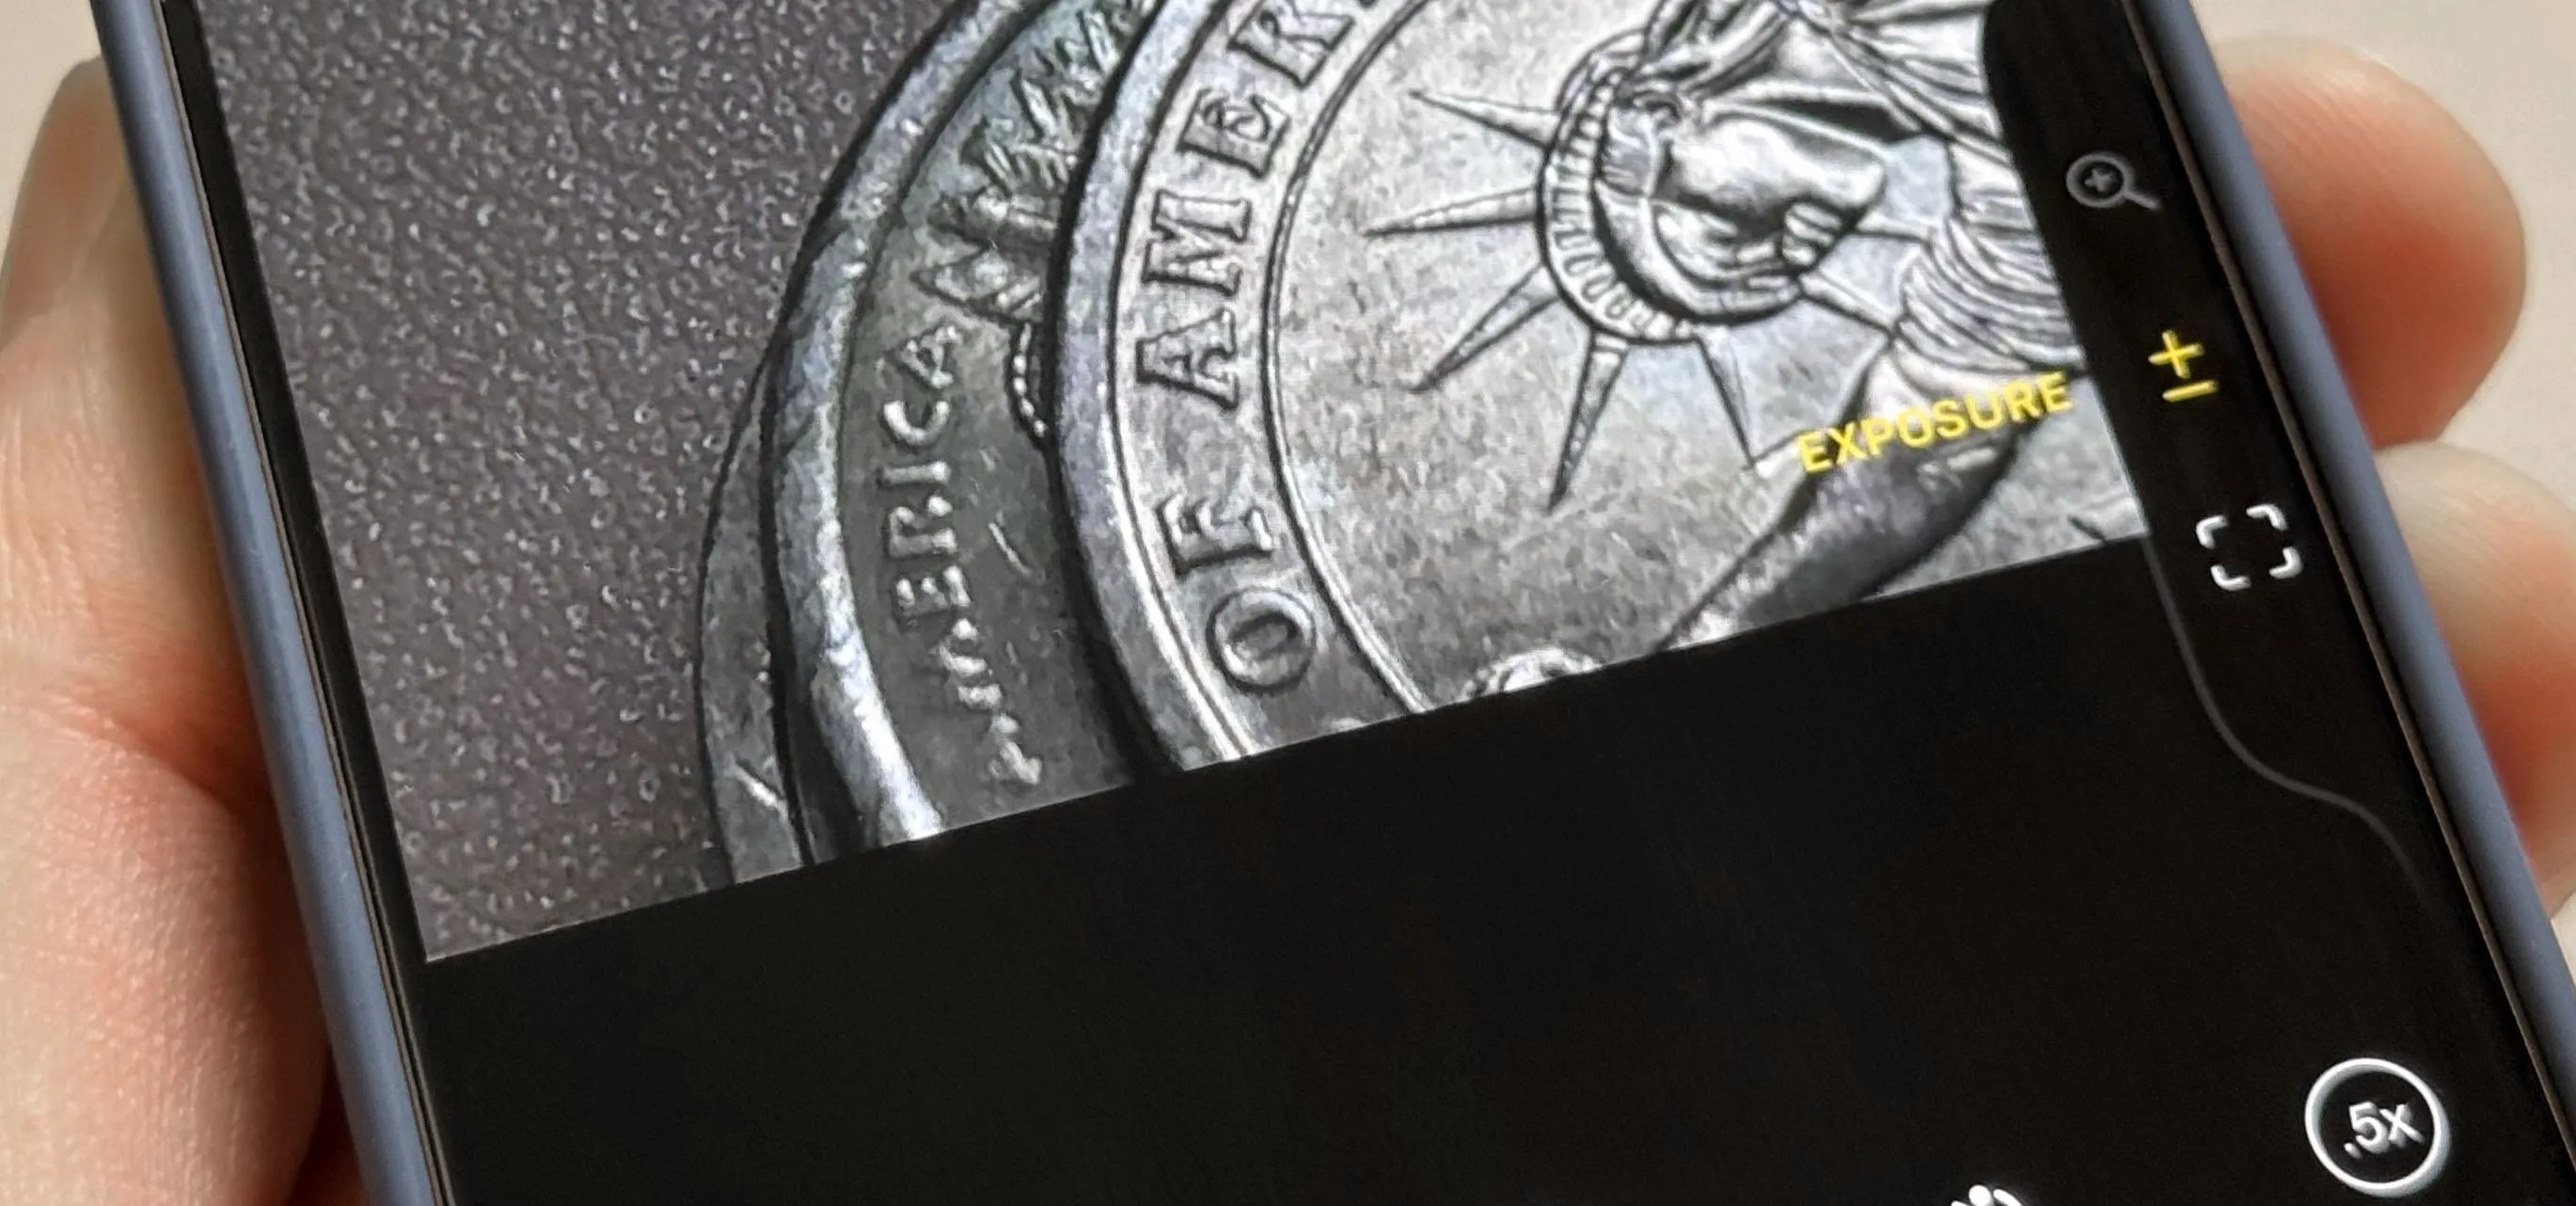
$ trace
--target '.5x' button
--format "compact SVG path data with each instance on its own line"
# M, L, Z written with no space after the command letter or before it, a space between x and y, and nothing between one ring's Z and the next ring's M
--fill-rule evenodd
M2359 1058L2339 1064L2321 1076L2307 1096L2306 1132L2313 1154L2335 1178L2353 1190L2372 1197L2393 1199L2411 1196L2432 1185L2441 1174L2451 1148L2450 1124L2436 1094L2421 1077L2399 1065L2383 1059Z

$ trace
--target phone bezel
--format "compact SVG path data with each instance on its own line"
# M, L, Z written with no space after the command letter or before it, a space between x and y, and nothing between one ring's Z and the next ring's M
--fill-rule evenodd
M2539 1064L2563 1148L2576 1155L2566 1104L2576 1079L2576 984L2532 879L2519 831L2377 469L2374 450L2269 188L2226 90L2220 67L2188 0L2124 0L2180 145L2219 226L2220 253L2252 318L2254 343L2269 357L2289 408L2284 417L2305 469L2390 691L2393 708L2407 729L2491 955L2505 970L2507 995Z
M248 218L215 104L217 90L189 0L93 0L190 408L339 1068L341 1089L371 1190L386 1206L430 1206L447 1198L422 1076L411 987L425 960L314 496L260 279ZM2485 935L2568 1144L2567 1097L2576 1084L2576 987L2531 881L2517 829L2382 486L2333 349L2189 0L2122 0L2157 78L2185 158L2220 222L2226 258L2285 388L2291 425L2389 681Z
M251 228L216 107L216 81L186 0L94 0L93 9L119 112L133 184L145 215L172 344L186 392L228 589L320 989L345 1111L372 1200L387 1206L430 1206L448 1200L414 1042L412 979L425 961L339 599L253 247Z

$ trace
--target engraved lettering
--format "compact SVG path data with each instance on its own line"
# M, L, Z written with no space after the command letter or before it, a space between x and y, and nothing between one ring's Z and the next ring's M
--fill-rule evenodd
M1240 402L1238 382L1232 364L1238 348L1233 314L1221 311L1213 317L1138 341L1139 376L1145 380L1199 394L1232 411Z
M898 366L917 381L933 391L946 392L956 383L950 368L952 348L962 339L962 333L954 324L942 323L908 339L891 357Z
M941 437L952 417L952 409L946 401L933 398L926 412L917 414L898 401L886 403L881 410L881 422L889 437L906 450L917 452L925 451Z
M1192 107L1191 116L1179 139L1183 147L1240 167L1258 177L1266 175L1286 130L1285 111L1258 95L1242 101L1214 89L1203 90Z
M967 582L961 568L949 566L935 574L896 582L892 588L897 616L907 625L937 616L960 612L971 605Z
M985 736L991 755L985 769L988 777L1007 786L1024 789L1037 787L1043 780L1045 765L1021 744L1022 724L1006 711L1007 700L1001 684L994 680L992 662L981 654L982 632L970 619L958 618L946 635L932 650L932 657L946 679L959 706L986 717Z
M988 774L993 778L1019 788L1034 788L1043 781L1044 763L1029 754L1019 742L1020 724L1008 715L997 715L988 730L988 737L995 752L987 767Z
M953 514L954 508L944 496L933 494L919 511L909 506L896 506L887 514L885 549L890 560L956 556L960 546L956 533L943 522Z
M1166 191L1156 196L1150 240L1145 248L1144 277L1149 281L1197 285L1233 296L1240 284L1242 269L1229 255L1227 245L1240 246L1250 233L1252 210L1248 201L1207 199Z
M1231 45L1303 85L1310 83L1327 58L1347 34L1353 22L1345 16L1308 14L1293 0L1262 0L1237 29Z
M961 705L978 712L994 712L1004 703L1000 687L990 681L992 665L974 652L980 648L980 630L969 620L959 619L933 652L933 657L950 683L954 696Z
M1220 605L1211 619L1208 636L1219 668L1236 685L1253 692L1275 692L1297 683L1310 669L1316 654L1316 633L1312 609L1297 598L1274 588L1256 587L1237 592Z
M1178 573L1185 574L1228 561L1269 556L1277 550L1271 524L1263 508L1256 504L1229 515L1220 514L1216 503L1175 495L1160 505L1159 514L1171 559Z
M915 465L889 466L880 471L880 482L883 487L891 489L945 486L951 481L952 469L944 460Z

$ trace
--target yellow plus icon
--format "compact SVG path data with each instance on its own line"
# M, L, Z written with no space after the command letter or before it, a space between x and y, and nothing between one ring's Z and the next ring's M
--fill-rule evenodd
M2198 344L2184 344L2177 332L2169 331L2163 333L2164 351L2150 357L2150 364L2172 369L2178 378L2188 380L2192 378L2191 362L2206 355L2205 346Z
M2186 382L2192 382L2194 378L2193 362L2208 355L2205 346L2197 343L2185 343L2177 332L2169 330L2163 333L2164 350L2149 357L2151 365L2172 370L2176 377ZM2216 381L2199 381L2164 393L2167 402L2181 402L2210 396L2219 392Z

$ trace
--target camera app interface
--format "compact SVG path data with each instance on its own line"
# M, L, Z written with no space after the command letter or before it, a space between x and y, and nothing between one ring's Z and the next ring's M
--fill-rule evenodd
M1000 0L551 8L197 0L287 395L381 785L361 818L396 886L426 1084L459 1200L1699 1202L2572 1201L2555 1123L2283 413L2277 367L2252 332L2143 17L2113 0Z
M1031 4L970 15L938 36L833 191L733 464L710 570L737 587L711 603L706 709L729 854L756 871L934 835L1177 769L1236 759L2135 535L2141 522L1978 69L1983 4L1944 5L1897 20L1800 20L1789 9L1559 12L1545 1L1461 17L1432 6L1260 20L1200 40L1175 16L1112 113L1106 82L1149 31L1143 3ZM816 733L822 791L802 791L800 757L753 717L766 668ZM1539 23L1579 37L1531 40ZM1066 167L1097 142L1087 175Z

